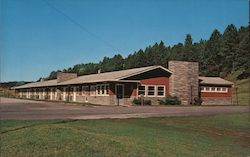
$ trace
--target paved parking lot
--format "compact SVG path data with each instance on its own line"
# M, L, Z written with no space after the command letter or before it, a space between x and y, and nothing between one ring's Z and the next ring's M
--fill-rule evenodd
M129 107L115 106L81 106L76 104L72 104L60 102L51 102L37 101L16 99L0 98L1 103L0 106L0 118L3 119L91 119L114 118L132 118L141 117L139 118L148 117L161 117L178 116L205 115L224 114L244 112L248 112L249 110L248 106L133 106Z

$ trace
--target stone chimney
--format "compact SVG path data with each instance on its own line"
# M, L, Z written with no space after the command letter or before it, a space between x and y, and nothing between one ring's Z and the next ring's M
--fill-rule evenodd
M198 76L199 71L199 67L198 62L175 61L169 61L168 64L168 69L173 72L171 76L170 77L169 83L170 85L170 95L179 97L183 105L188 105L192 103L194 98L194 97L198 97L199 81Z
M77 74L75 73L70 73L58 72L57 75L57 81L58 83L72 79L77 77Z

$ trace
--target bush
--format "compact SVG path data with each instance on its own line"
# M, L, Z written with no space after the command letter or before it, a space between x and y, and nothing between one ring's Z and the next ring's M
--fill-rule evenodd
M135 98L134 99L132 103L135 105L140 105L141 103L141 101L139 99Z
M151 100L144 100L144 105L151 105L152 104Z
M135 105L141 105L141 99L134 98L133 102L131 102ZM152 104L151 100L148 100L144 99L143 102L144 105L151 105Z
M201 105L203 101L200 97L195 97L193 103L193 105Z
M163 100L159 100L159 103L162 105L180 105L181 103L181 102L178 97L174 96L167 95L169 96L165 97L165 100L161 101Z

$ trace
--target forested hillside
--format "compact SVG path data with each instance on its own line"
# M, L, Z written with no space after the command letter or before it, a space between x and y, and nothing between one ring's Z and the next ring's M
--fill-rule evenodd
M250 67L249 63L250 57L249 26L245 27L241 26L238 30L233 24L227 26L227 27L223 33L220 32L216 29L213 31L209 39L205 40L202 39L198 42L193 42L191 34L187 34L184 43L179 43L175 45L171 46L166 45L164 42L156 43L152 46L151 45L145 48L146 49L141 49L123 58L121 54L118 54L112 57L104 57L103 60L98 63L87 63L77 64L70 68L57 71L71 72L77 73L79 75L84 75L89 74L96 73L99 68L103 72L114 71L118 70L154 65L161 65L167 67L168 60L196 61L200 62L200 75L209 76L222 76L220 77L234 76L234 79L239 79L248 78L250 75ZM52 71L49 76L45 79L47 80L56 78L56 71Z

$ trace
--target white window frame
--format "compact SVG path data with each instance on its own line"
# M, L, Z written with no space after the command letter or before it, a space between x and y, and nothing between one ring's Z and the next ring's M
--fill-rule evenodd
M159 97L165 97L166 95L166 86L164 85L158 85L156 89L156 96ZM163 87L163 95L158 95L158 87Z
M223 91L222 90L222 87L216 87L216 91L219 92ZM219 89L221 90L218 90Z
M214 87L216 86L210 87L206 86L202 86L200 87L204 89L200 91L202 92L217 93L227 93L228 91L228 87ZM212 92L212 88L215 88L214 92L213 90ZM221 90L216 90L219 88ZM224 89L226 90L223 90Z
M108 90L110 89L106 87L109 87L109 84L97 84L96 87L96 96L109 96L109 92L107 92L107 88ZM100 93L98 93L98 87L100 89Z
M221 92L223 93L227 93L228 91L228 87L221 87ZM223 90L224 88L225 90L226 91Z
M156 97L156 87L158 86L152 85L148 85L146 91L147 91L146 95L148 96L146 97ZM154 95L148 95L150 94L148 93L153 91L154 93ZM149 87L154 87L154 90L150 90L149 91Z
M147 90L146 85L138 85L137 90L137 96L140 97L139 92L139 88L140 86L144 86L144 93L146 93L142 96L146 97L147 93Z
M138 85L137 88L137 97L141 96L139 94L140 89L139 91L139 86L144 86L145 90L145 94L144 97L165 97L166 95L166 86L164 85L148 85L140 84L142 85ZM153 86L154 88L154 95L148 95L148 87L150 87ZM158 95L158 87L163 87L164 91L163 90L164 94L162 95Z

